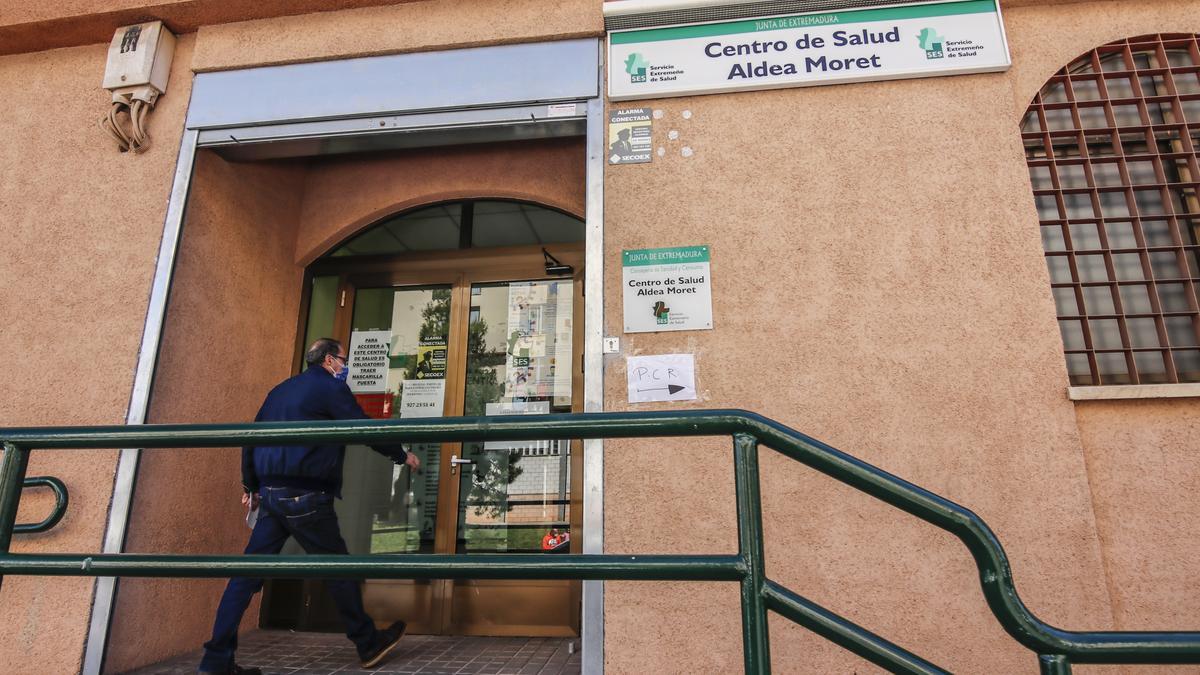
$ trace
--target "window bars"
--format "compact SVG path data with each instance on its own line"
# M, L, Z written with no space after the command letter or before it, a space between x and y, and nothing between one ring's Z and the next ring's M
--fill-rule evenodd
M1114 42L1083 55L1050 78L1030 105L1022 124L1022 134L1040 222L1041 234L1072 385L1146 384L1200 382L1200 245L1200 215L1198 149L1200 145L1200 52L1195 35L1151 35Z

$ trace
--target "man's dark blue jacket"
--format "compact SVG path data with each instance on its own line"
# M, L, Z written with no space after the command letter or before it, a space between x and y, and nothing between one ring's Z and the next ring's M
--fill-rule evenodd
M345 445L318 445L314 446L264 446L243 448L242 459L243 486L249 493L257 492L261 486L290 487L331 492L340 498ZM344 381L338 380L321 366L312 366L300 374L289 378L272 389L255 418L255 422L368 419ZM403 463L408 455L400 446L371 446L397 463Z

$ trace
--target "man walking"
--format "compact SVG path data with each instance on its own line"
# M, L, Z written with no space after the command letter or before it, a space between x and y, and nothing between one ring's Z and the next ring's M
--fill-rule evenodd
M243 505L262 508L244 553L248 554L278 554L290 535L310 554L348 554L333 507L333 499L341 497L344 445L321 445L313 446L261 446L242 449ZM322 338L311 344L305 355L307 370L277 385L268 395L254 421L292 421L354 419L368 419L345 383L348 369L346 349L335 339ZM238 627L252 596L262 588L263 579L231 578L224 592L215 617L212 639L205 644L199 673L260 675L260 669L239 667L234 663ZM401 620L379 631L365 611L357 580L331 579L325 582L338 608L348 638L355 644L364 669L374 667L383 661L403 636L406 625ZM416 469L420 463L417 457L398 446L371 446L395 462Z

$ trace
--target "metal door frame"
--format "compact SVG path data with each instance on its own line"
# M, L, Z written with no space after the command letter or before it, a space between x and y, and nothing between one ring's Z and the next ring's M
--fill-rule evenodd
M586 145L584 360L584 411L603 411L603 188L604 158L603 43L598 39L583 39L350 59L197 74L195 79L175 169L126 418L128 426L145 423L197 150L233 146L232 152L270 151L290 143L284 153L335 153L375 139L391 148L441 145L456 137L472 142L584 133ZM583 553L603 553L603 442L594 438L585 442L583 469ZM120 450L102 553L123 553L141 449ZM97 578L81 672L99 675L104 663L118 582L114 577ZM603 581L584 581L581 623L584 674L599 675L603 672Z

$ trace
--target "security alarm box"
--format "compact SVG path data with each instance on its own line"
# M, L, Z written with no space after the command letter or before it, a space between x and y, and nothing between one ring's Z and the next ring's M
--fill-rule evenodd
M114 92L114 99L123 94L152 103L166 89L176 38L160 21L156 21L118 28L109 47L103 87Z

